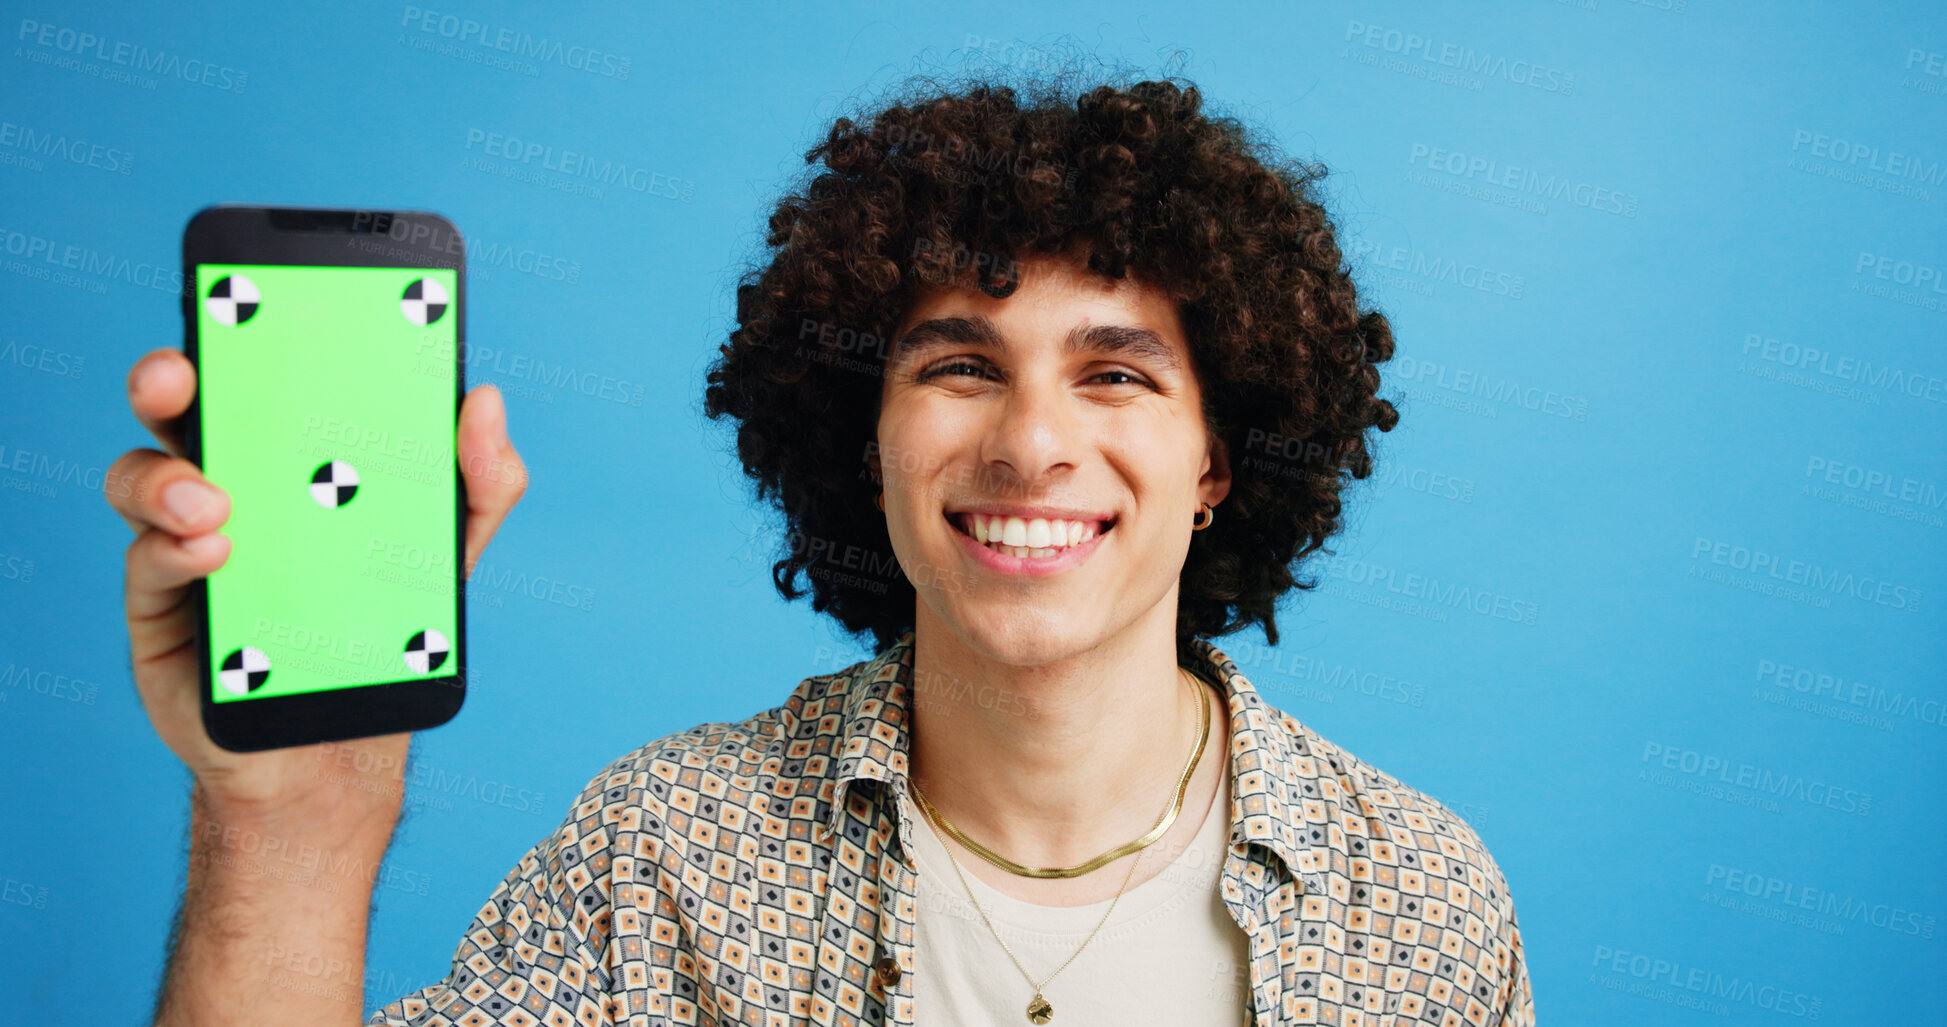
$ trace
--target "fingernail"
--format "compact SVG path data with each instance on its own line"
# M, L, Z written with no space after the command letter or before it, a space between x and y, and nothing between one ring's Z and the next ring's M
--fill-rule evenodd
M141 366L137 372L132 387L133 391L139 393L152 378L155 370L156 362L151 360Z
M497 387L490 386L489 390L493 398L491 406L495 414L495 418L504 430L506 422L506 411L503 397Z
M211 490L197 482L185 479L173 483L166 488L162 496L164 505L171 513L186 522L193 521L217 498Z
M179 538L176 543L179 549L194 557L203 557L215 551L222 544L216 540L224 537L215 533L188 538Z

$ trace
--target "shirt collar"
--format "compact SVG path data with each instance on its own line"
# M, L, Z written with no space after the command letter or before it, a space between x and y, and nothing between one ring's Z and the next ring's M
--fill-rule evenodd
M1326 830L1318 824L1336 822L1334 817L1305 816L1305 805L1335 807L1339 789L1320 787L1321 760L1311 751L1309 731L1286 728L1291 718L1267 704L1230 657L1207 640L1192 639L1192 670L1220 686L1226 697L1232 725L1230 843L1260 844L1276 855L1294 877L1330 867ZM852 783L863 780L879 781L878 793L905 790L910 748L909 723L914 632L910 629L883 653L829 676L830 696L837 699L841 720L830 807L823 812L827 832L840 830Z

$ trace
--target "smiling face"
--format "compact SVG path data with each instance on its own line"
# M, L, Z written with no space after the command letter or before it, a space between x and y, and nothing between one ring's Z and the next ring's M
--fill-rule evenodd
M885 512L894 553L919 594L918 620L938 620L970 648L1012 664L1042 664L1100 645L1141 621L1173 632L1178 581L1200 503L1219 504L1231 480L1222 444L1205 430L1200 387L1176 306L1165 293L1132 277L1116 280L1087 271L1080 255L1021 258L1021 286L1006 300L969 288L935 287L922 290L897 326L882 388L874 469L883 484Z

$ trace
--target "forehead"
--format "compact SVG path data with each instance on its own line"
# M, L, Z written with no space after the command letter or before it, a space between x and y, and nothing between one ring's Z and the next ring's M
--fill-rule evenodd
M1019 286L1005 299L995 298L973 286L973 275L953 284L923 284L905 310L893 334L895 341L918 322L946 317L982 317L993 323L1006 336L1023 336L1023 342L1040 335L1059 335L1082 323L1144 326L1172 344L1182 344L1181 323L1176 304L1165 290L1131 273L1117 279L1088 270L1081 252L1070 255L1035 254L1017 259Z

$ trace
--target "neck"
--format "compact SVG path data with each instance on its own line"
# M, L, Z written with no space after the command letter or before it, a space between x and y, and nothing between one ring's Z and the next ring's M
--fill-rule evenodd
M961 830L1009 859L1031 866L1071 866L1146 833L1166 808L1197 740L1199 698L1176 665L1173 603L1157 604L1161 612L1086 650L1033 651L1028 663L1011 662L988 647L976 648L932 616L924 602L918 604L913 655L912 774L929 801ZM1227 747L1224 710L1212 695L1210 735L1197 778ZM1188 798L1180 817L1194 812Z

